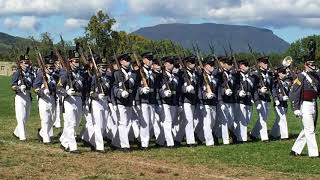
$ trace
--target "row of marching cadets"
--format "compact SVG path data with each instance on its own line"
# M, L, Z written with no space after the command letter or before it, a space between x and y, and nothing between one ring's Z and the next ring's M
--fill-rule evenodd
M198 56L179 57L167 56L157 60L151 52L141 53L141 59L137 59L136 54L125 53L115 57L107 57L92 53L89 57L82 57L78 47L74 50L69 50L67 64L63 66L61 59L55 52L44 57L45 69L38 71L36 75L30 71L30 59L26 55L20 56L20 68L13 74L12 88L16 93L15 102L17 126L13 134L21 140L26 140L26 133L25 126L28 119L31 105L31 96L30 91L33 87L37 95L41 125L38 134L39 139L44 143L51 143L54 123L59 125L60 112L63 114L63 130L59 139L64 150L78 154L77 137L79 137L94 150L100 152L105 152L105 140L110 145L124 151L130 151L130 142L136 141L142 149L148 149L150 141L154 136L156 146L163 146L172 147L181 145L185 139L187 146L194 146L204 142L208 147L218 143L218 139L222 139L223 144L239 143L248 141L248 125L251 119L254 104L258 112L258 118L254 127L249 134L252 140L260 139L266 142L270 137L288 139L288 130L286 116L288 104L288 95L292 79L288 75L287 68L281 66L276 69L277 73L272 73L269 69L269 62L268 57L258 58L256 71L250 72L249 64L247 60L236 61L228 57L208 57L203 60ZM269 135L267 129L269 107L272 98L276 113L276 119ZM82 116L86 121L78 136L77 135L80 123ZM83 65L79 59L86 59L87 63Z

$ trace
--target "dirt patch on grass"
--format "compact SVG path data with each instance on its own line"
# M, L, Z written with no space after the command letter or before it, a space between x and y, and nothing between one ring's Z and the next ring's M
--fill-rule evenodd
M33 143L8 143L1 144L0 153L0 179L17 179L21 178L26 179L129 179L212 179L280 179L284 178L288 179L303 178L313 179L314 177L299 176L275 172L268 172L257 168L237 167L230 167L223 163L213 164L209 166L201 165L191 165L180 162L179 159L166 159L162 160L144 157L144 153L148 153L148 151L144 152L124 153L116 151L109 151L104 154L90 152L88 148L81 148L82 153L78 155L64 152L60 149L58 144L49 146Z

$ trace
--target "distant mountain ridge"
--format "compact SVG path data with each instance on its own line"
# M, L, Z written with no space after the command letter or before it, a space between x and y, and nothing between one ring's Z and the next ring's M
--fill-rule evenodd
M27 39L15 36L10 35L2 32L0 32L0 53L3 52L10 50L12 47L12 45L17 45L15 44L20 43L28 41L30 40Z
M248 43L252 47L254 51L265 53L273 53L271 52L279 53L284 52L289 47L289 43L277 36L269 29L238 25L228 25L211 23L195 24L184 24L176 23L174 24L161 24L154 26L141 28L133 32L135 34L141 35L149 39L155 40L168 39L180 43L183 47L188 48L192 48L192 43L197 43L202 50L209 51L209 43L212 42L215 47L216 54L224 54L224 48L229 52L229 41L234 52L249 52Z

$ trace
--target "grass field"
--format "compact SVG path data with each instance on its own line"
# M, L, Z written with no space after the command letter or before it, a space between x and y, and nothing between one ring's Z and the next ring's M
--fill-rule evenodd
M108 149L107 153L103 154L92 152L86 147L79 147L82 153L78 155L70 154L62 151L59 147L58 139L55 139L54 144L50 145L38 144L36 136L37 128L39 128L40 124L36 100L34 98L30 120L27 125L28 137L28 142L19 142L12 135L16 123L14 111L14 95L10 90L9 77L0 77L0 179L112 179L174 179L178 178L203 179L311 179L320 179L320 159L308 159L306 150L303 152L305 156L299 157L288 156L295 138L300 131L301 126L299 119L295 118L290 109L288 121L291 138L286 141L274 141L267 143L258 142L234 145L224 145L212 147L198 146L193 148L183 147L175 149L158 148L147 151L135 151L128 153L124 153ZM274 118L274 113L271 107L272 112L269 119L269 128L273 124ZM255 113L249 127L255 123L256 117ZM56 135L61 130L55 130ZM319 132L317 136L319 140Z

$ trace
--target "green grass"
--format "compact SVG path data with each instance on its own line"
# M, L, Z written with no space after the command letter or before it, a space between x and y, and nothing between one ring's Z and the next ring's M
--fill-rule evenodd
M170 162L183 163L193 166L200 165L215 169L219 168L219 164L232 168L237 168L250 170L252 168L253 172L258 169L269 172L281 172L295 175L310 176L310 175L320 177L320 159L312 159L308 158L306 148L303 152L304 156L296 158L288 155L296 137L301 129L301 125L300 120L295 117L289 108L288 119L289 131L292 138L286 141L273 141L268 143L256 142L250 142L245 144L231 145L224 145L212 147L200 146L193 148L182 147L175 149L165 149L167 148L153 149L147 152L141 151L135 151L129 154L136 157L142 157L147 159L162 160ZM18 154L12 154L1 159L1 152L5 151L8 147L16 149L19 145L40 147L36 139L36 133L40 123L37 106L37 99L33 99L31 116L27 126L28 137L29 141L24 145L11 136L16 124L14 109L14 93L10 91L10 78L0 76L0 163L0 167L12 168L22 162L28 161ZM48 152L46 157L59 158L70 158L69 154L57 154L54 152ZM271 107L269 121L268 125L270 130L275 118L273 107ZM113 177L108 175L94 176L88 176L84 179L94 179L99 178L104 179L108 179ZM256 112L254 112L252 120L250 124L250 128L253 126L257 118ZM29 163L31 172L37 167L37 162ZM26 152L32 158L37 158L36 152ZM59 143L50 146L58 149ZM319 141L319 130L317 130L317 138ZM144 172L139 175L144 177ZM242 174L246 176L247 171ZM0 178L3 176L0 172ZM55 134L59 133L56 130ZM177 174L172 175L177 177Z

